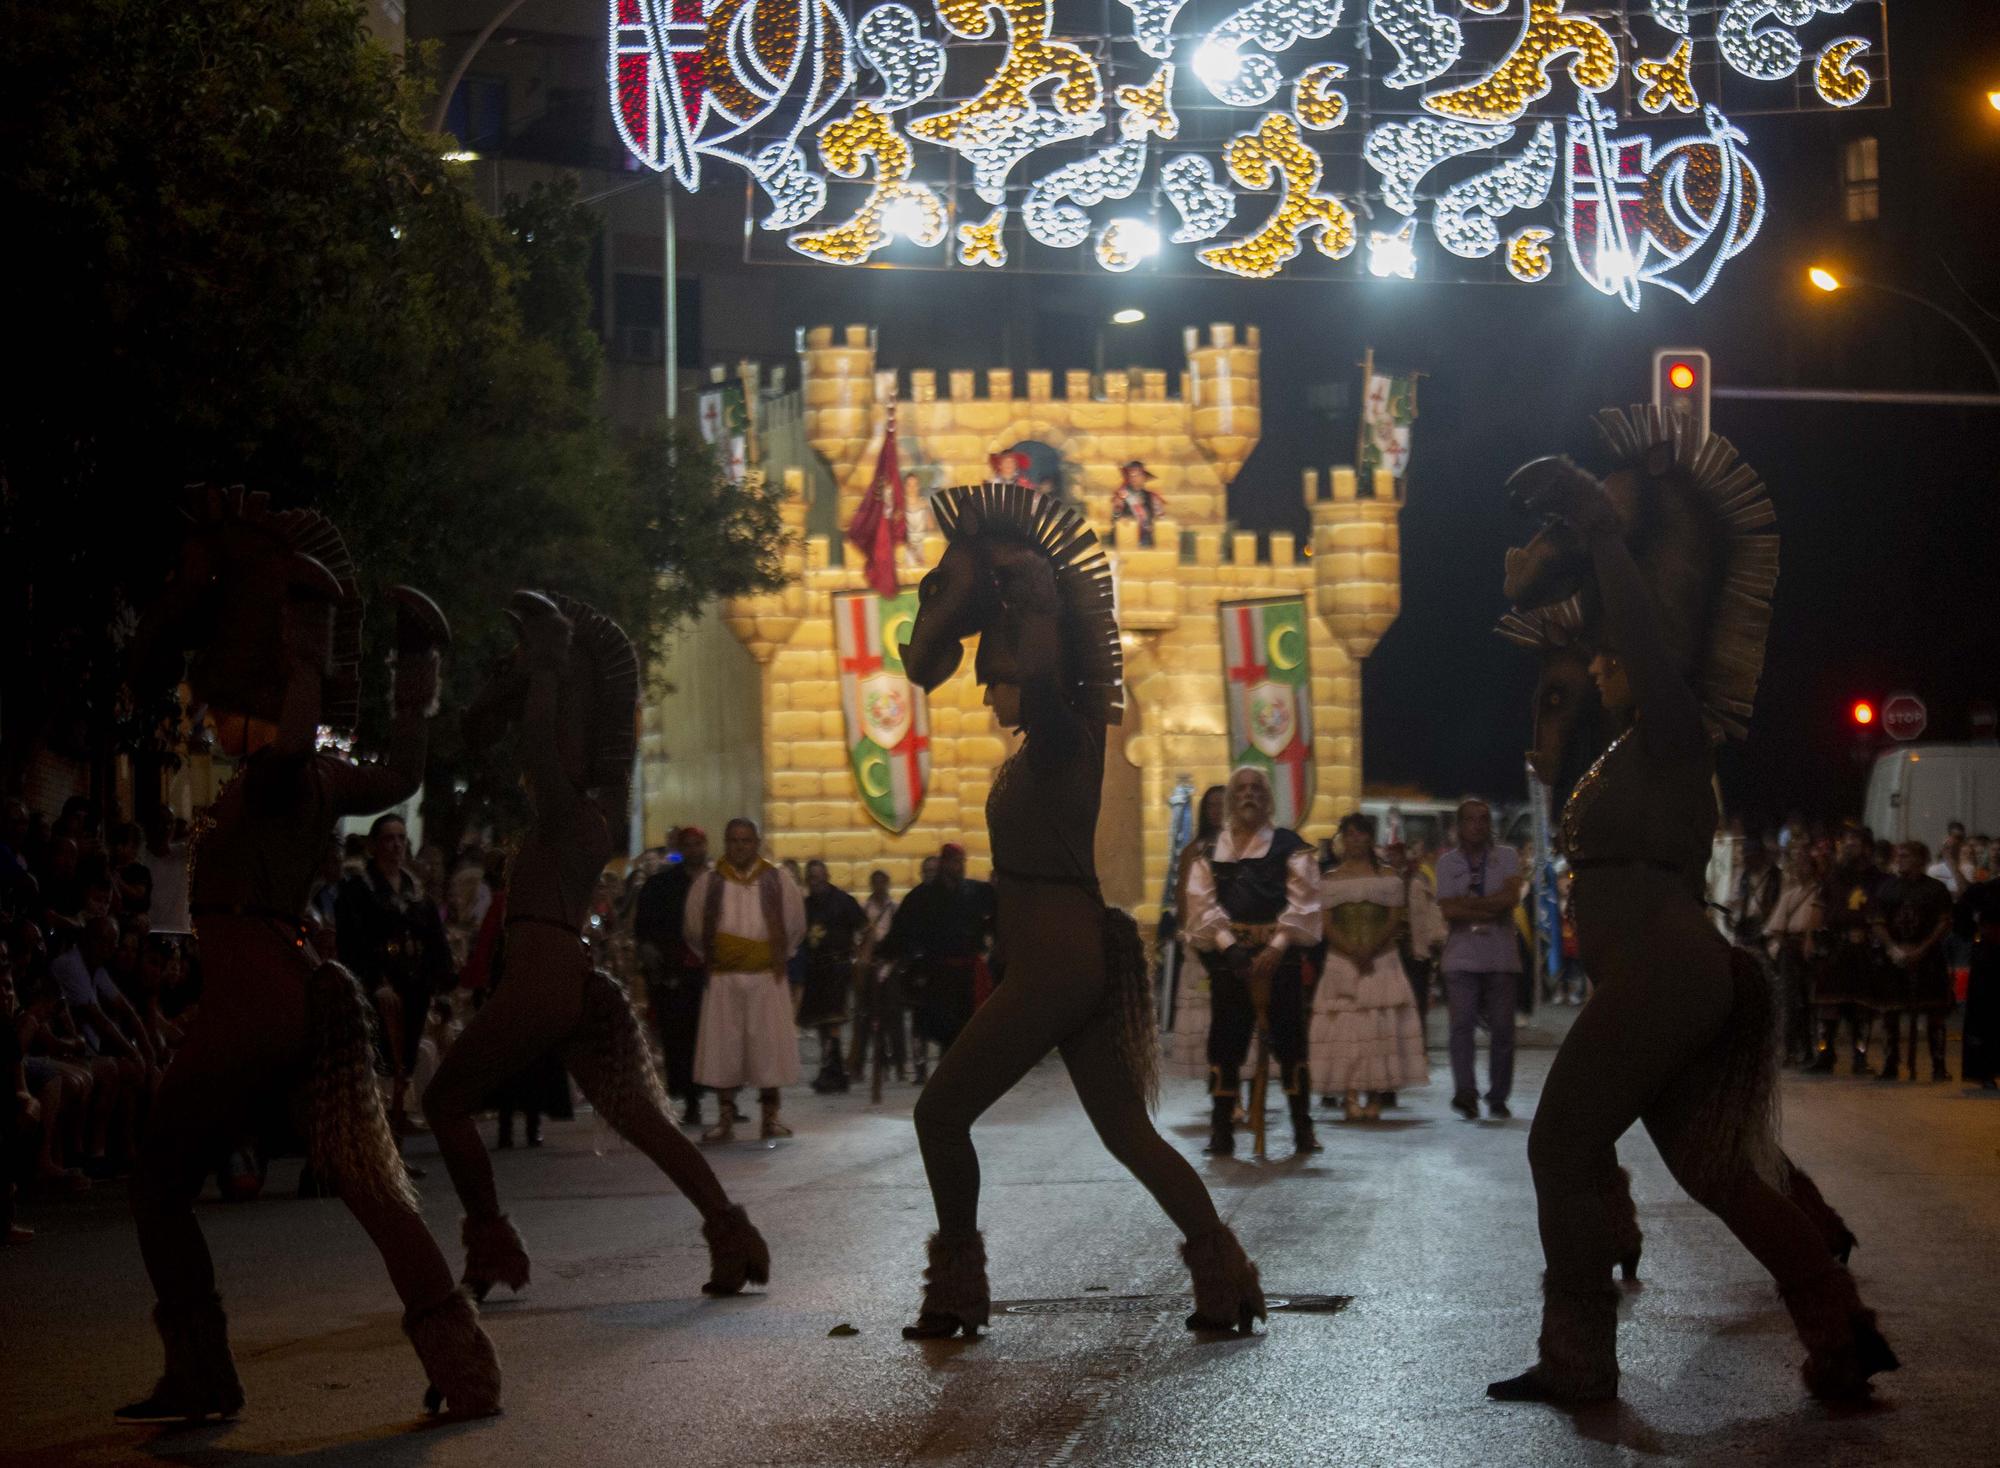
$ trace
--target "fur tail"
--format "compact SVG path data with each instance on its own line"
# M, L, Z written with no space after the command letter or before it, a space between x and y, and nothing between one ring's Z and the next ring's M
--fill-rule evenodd
M307 1151L313 1170L344 1193L370 1195L417 1208L418 1202L385 1115L374 1071L373 1011L356 978L338 962L325 962L308 979L308 1026L311 1048L307 1086Z
M1731 950L1735 1000L1724 1032L1716 1043L1714 1081L1691 1129L1689 1149L1703 1172L1719 1179L1734 1176L1745 1164L1774 1186L1784 1188L1787 1167L1779 1146L1779 1011L1770 981L1762 967L1745 951Z
M1159 1042L1156 1007L1150 971L1138 925L1130 915L1120 909L1106 909L1104 927L1105 966L1111 1000L1118 1008L1120 1053L1149 1110L1157 1106L1159 1094Z

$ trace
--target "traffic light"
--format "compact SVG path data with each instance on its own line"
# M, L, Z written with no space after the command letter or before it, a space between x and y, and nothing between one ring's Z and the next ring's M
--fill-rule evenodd
M1690 348L1656 350L1653 373L1653 401L1663 414L1684 414L1699 436L1705 437L1710 429L1711 372L1709 356L1704 350Z
M1866 700L1858 700L1853 703L1850 712L1851 720L1858 729L1869 729L1875 724L1877 712L1872 703Z

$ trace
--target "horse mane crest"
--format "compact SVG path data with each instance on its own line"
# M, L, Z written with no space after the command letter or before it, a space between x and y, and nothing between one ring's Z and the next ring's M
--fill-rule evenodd
M931 508L948 542L970 544L984 537L1011 540L1035 549L1051 563L1062 608L1064 639L1070 674L1069 698L1078 711L1108 726L1120 723L1124 708L1122 650L1114 612L1112 572L1102 544L1077 510L1061 504L1052 496L1037 497L1025 486L995 480L940 490L931 500Z
M632 642L619 624L589 604L559 592L544 592L572 624L571 647L590 664L585 684L589 703L589 732L587 737L588 785L596 789L608 789L629 784L637 748L636 716L640 689L640 663Z

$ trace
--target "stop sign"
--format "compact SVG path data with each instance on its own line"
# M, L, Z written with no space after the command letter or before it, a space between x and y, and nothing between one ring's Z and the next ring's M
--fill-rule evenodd
M1895 694L1884 703L1881 716L1882 727L1891 738L1900 741L1910 741L1920 738L1927 726L1927 709L1922 700L1913 694Z

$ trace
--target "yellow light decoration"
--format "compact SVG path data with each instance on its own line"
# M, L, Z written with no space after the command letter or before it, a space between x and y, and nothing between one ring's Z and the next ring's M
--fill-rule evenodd
M1311 67L1301 73L1294 84L1293 111L1302 126L1312 131L1327 131L1339 127L1346 117L1348 100L1344 93L1334 89L1331 84L1347 74L1347 67L1341 63L1331 62Z
M1833 41L1821 50L1814 72L1814 84L1819 97L1833 106L1843 108L1856 105L1866 98L1872 86L1872 74L1863 67L1853 64L1852 58L1866 51L1871 43L1865 38L1848 37Z
M1657 61L1641 59L1633 67L1635 78L1643 85L1637 101L1641 109L1650 114L1660 114L1670 105L1684 113L1693 113L1700 104L1691 79L1693 41L1684 38L1669 57Z
M901 232L921 246L937 245L945 236L947 216L943 203L929 187L908 183L913 164L912 149L883 113L869 103L859 103L851 114L828 124L819 135L819 153L826 167L842 177L860 178L871 156L875 162L876 185L858 213L845 223L809 233L792 235L787 243L799 253L831 263L849 265L863 263Z
M1530 226L1516 233L1509 242L1506 259L1507 269L1513 278L1524 283L1534 283L1547 279L1552 272L1553 260L1550 243L1554 238L1553 230Z
M1059 80L1050 97L1057 112L1074 119L1099 110L1104 95L1097 64L1077 46L1047 39L1052 21L1052 0L938 0L939 15L955 35L974 40L991 38L997 30L991 12L1000 12L1008 32L1008 48L999 68L972 99L949 111L917 119L909 129L914 135L945 146L954 146L967 125L980 119L1015 119L1035 112L1029 91L1051 76Z
M988 265L996 268L1004 266L1008 259L1002 231L1009 211L1003 206L995 209L984 221L962 223L957 226L958 245L957 262L963 266Z
M1281 173L1284 187L1278 206L1261 230L1237 243L1201 250L1199 258L1212 268L1247 278L1262 279L1273 276L1300 253L1299 237L1307 230L1316 230L1315 248L1330 260L1344 259L1356 246L1354 215L1339 199L1315 193L1324 171L1321 156L1302 139L1296 122L1285 113L1266 114L1256 131L1234 137L1224 153L1231 177L1245 188L1270 189Z
M1552 91L1550 72L1561 56L1574 55L1568 69L1571 79L1579 89L1594 93L1606 90L1616 82L1620 67L1619 50L1609 33L1593 19L1563 14L1564 0L1527 0L1528 11L1517 46L1487 78L1466 87L1424 97L1424 108L1441 115L1491 123L1512 122L1521 117L1531 104Z
M1142 87L1125 86L1118 89L1116 99L1123 112L1120 122L1121 133L1127 139L1141 139L1150 133L1164 140L1172 140L1179 135L1180 121L1171 104L1171 94L1175 71L1172 63L1160 67L1151 80Z
M1510 0L1462 0L1465 8L1479 14L1497 15L1505 9Z

